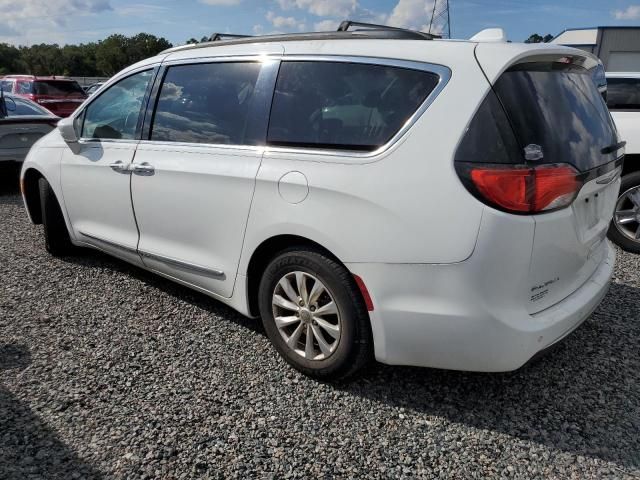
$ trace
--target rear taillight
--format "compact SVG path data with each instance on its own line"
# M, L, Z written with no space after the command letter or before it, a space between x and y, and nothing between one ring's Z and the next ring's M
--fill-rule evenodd
M505 211L524 214L530 214L550 211L562 208L571 204L577 195L583 183L578 171L570 165L558 164L536 166L518 165L509 166L503 165L469 164L459 165L458 171L466 185L477 197L486 203Z

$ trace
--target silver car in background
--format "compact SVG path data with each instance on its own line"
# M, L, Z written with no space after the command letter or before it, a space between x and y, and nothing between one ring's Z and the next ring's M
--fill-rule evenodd
M32 146L35 142L56 127L59 118L46 109L28 99L11 95L1 95L0 100L0 165L13 164L21 164Z

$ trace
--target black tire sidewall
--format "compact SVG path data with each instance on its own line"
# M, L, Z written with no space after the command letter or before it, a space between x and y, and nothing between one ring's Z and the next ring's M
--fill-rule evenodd
M640 241L635 242L627 237L619 231L615 224L615 219L612 221L608 231L608 238L617 245L624 250L633 253L640 254ZM634 172L623 176L620 190L618 198L625 192L634 187L640 186L640 172Z
M263 275L259 289L259 306L263 324L269 338L280 354L294 367L310 375L324 377L333 377L348 369L362 336L359 319L362 314L362 305L358 304L354 291L355 285L348 282L350 275L340 264L319 253L307 251L290 251L277 256L269 265ZM337 349L329 358L322 360L307 360L288 347L275 324L272 308L272 296L277 284L283 276L294 271L302 271L313 275L321 281L329 291L338 309L341 319L341 336Z
M71 243L66 224L60 205L50 185L45 178L40 178L39 183L42 217L42 221L44 229L45 245L48 252L55 256L61 256L69 254L73 247Z

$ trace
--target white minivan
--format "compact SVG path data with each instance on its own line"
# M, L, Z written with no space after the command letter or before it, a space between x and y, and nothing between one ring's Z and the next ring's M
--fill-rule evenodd
M198 290L252 317L260 316L274 348L296 369L319 378L345 378L373 358L383 363L478 371L508 371L522 366L537 353L565 337L590 315L606 294L616 257L605 236L616 204L624 151L606 106L588 73L599 61L589 53L561 46L472 41L444 41L422 33L381 27L367 30L248 38L179 47L130 67L117 75L32 149L21 172L21 188L31 221L44 224L46 247L53 255L66 255L76 246L93 247Z

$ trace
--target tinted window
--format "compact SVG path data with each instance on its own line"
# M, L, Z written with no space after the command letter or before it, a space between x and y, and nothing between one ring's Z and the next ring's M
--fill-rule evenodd
M521 149L532 144L541 146L545 163L570 163L583 172L595 167L616 159L616 153L602 154L601 149L617 143L615 128L607 107L588 71L582 68L560 63L529 63L516 66L503 74L495 84L495 91L504 106Z
M440 78L436 74L415 70L386 66L350 63L324 62L283 62L280 68L272 109L267 141L274 145L319 147L372 150L388 142L414 113L436 86Z
M465 135L456 152L456 161L461 162L496 163L504 164L513 163L522 163L521 149L516 140L503 108L493 91L490 91L473 118Z
M82 134L82 138L107 139L134 139L143 102L148 85L153 73L149 70L131 76L124 79L109 88L97 97L86 109Z
M0 86L1 86L3 91L8 93L12 92L13 86L13 82L11 81L5 80L0 82Z
M33 87L33 93L37 95L62 96L68 96L74 94L84 94L84 90L82 88L77 82L73 81L47 80L45 81L39 80L34 82Z
M175 66L168 69L158 99L151 132L151 139L157 141L221 144L253 144L259 140L251 136L249 130L250 111L256 85L262 64L257 63L217 63Z
M615 110L625 109L636 110L640 110L640 79L620 78L608 78L608 90L607 103L610 109Z
M32 102L22 99L18 97L12 97L6 101L10 105L8 109L9 116L30 116L35 115L40 116L44 115L48 116L52 116L51 112L36 104ZM11 106L11 102L13 103Z

